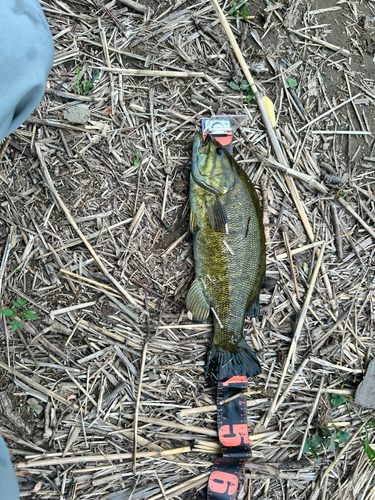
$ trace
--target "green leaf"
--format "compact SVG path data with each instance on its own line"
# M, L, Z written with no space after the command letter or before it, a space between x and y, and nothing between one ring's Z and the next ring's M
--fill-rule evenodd
M304 445L303 452L307 453L309 451L310 447L310 441L306 440L305 444Z
M338 431L338 440L340 444L345 442L349 437L349 432L342 431Z
M236 90L240 89L240 86L233 81L232 80L229 84L230 88L234 89L232 90Z
M331 437L326 439L326 443L324 443L329 452L330 451L334 452L335 450L335 445L333 437L331 435Z
M25 315L25 318L30 319L38 319L38 316L36 314L29 312L28 311Z
M11 332L13 333L17 330L18 326L17 322L15 321L10 323L12 325L11 328Z
M0 310L0 313L4 315L5 316L14 316L14 314L13 310L9 309L3 309L5 310Z
M237 7L237 3L238 2L234 1L230 10L228 11L228 15L231 16L235 13Z
M286 80L288 84L291 87L289 88L296 89L297 87L297 81L291 78L289 78Z
M316 434L310 442L310 447L314 450L315 450L321 445L322 441L322 439Z
M247 90L250 89L250 86L248 82L246 82L248 81L244 79L243 81L242 79L241 87L243 90Z
M337 194L337 196L340 198L341 197L345 199L345 197L346 197L348 193L342 190L340 190Z
M250 95L247 95L244 100L247 105L250 105L251 103L252 97L254 96Z
M17 308L22 307L24 307L25 306L27 302L26 300L22 300L21 298L18 298L16 302L13 302L13 306Z
M368 442L368 438L366 436L366 441L361 441L361 442L366 453L374 469L375 469L375 465L373 459L374 456L375 458L375 451L369 446Z
M139 166L140 164L140 154L139 152L135 152L135 155L134 166Z
M83 90L83 94L86 96L90 90L93 86L93 85L90 81L84 80L82 83Z
M345 403L345 397L339 394L332 394L331 402L334 407L335 408L339 406L344 403Z
M300 90L298 87L295 91L298 96L300 94Z

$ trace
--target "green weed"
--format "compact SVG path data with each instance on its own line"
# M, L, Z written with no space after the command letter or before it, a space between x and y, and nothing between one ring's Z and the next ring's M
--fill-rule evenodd
M346 402L346 400L344 396L339 394L334 393L331 398L330 400L333 407L336 408L342 404ZM329 393L325 393L326 397L329 397Z
M371 463L373 468L375 469L375 464L373 459L375 458L375 452L373 448L369 445L368 431L368 427L375 427L375 420L369 420L365 425L365 439L360 441L362 445L364 449L364 450L368 457Z
M328 429L318 429L315 435L305 442L304 448L303 452L309 452L317 459L317 463L319 463L318 454L325 450L336 452L338 449L340 444L345 442L349 437L349 432L343 431L338 431L335 425L333 432ZM360 440L364 450L368 457L374 470L375 468L375 450L369 445L369 433L368 429L375 426L375 419L370 419L364 426L365 438ZM356 414L359 419L363 422L360 416L345 397L339 394L333 393L330 400L333 407L336 408L344 403ZM329 393L325 393L325 397L329 397Z
M141 161L140 158L140 154L137 150L137 152L135 152L134 166L139 166Z
M341 198L345 199L345 198L348 194L349 193L343 190L339 190L337 194L337 198Z
M373 468L375 469L375 464L374 460L375 456L375 450L371 447L369 443L368 428L375 427L375 419L370 419L364 424L365 438L366 439L360 440L364 450L368 457L371 463ZM334 394L332 396L331 402L334 407L336 407L345 402L348 409L353 411L363 424L363 420L355 409L346 398L345 399L342 395Z
M250 87L249 83L245 79L241 82L240 86L233 81L230 82L229 85L233 90L241 90L243 91L245 95L244 100L247 105L250 105L251 101L253 98L253 94Z
M92 89L95 82L99 77L99 70L95 70L92 77L90 81L86 80L81 81L80 83L80 78L81 70L80 66L77 66L77 75L76 90L78 94L86 96L91 89Z
M0 310L0 314L2 314L10 318L14 318L8 323L11 327L11 333L15 332L18 328L22 329L22 322L18 319L16 317L20 318L24 322L28 320L38 319L38 316L32 312L34 308L33 307L29 308L26 307L27 301L20 298L18 298L16 302L13 302L13 308Z
M375 469L375 464L374 460L375 456L375 450L371 447L369 443L368 428L373 427L375 427L375 419L369 419L365 424L363 420L354 407L346 400L346 404L349 411L349 409L353 411L362 423L363 424L364 423L364 427L365 435L365 439L361 439L360 441L363 447L363 448L369 459L373 468Z
M324 451L329 451L334 452L339 449L339 445L345 442L349 437L349 432L339 431L335 426L332 430L325 428L319 428L311 439L306 440L304 447L304 452L310 452L314 457L318 459L318 454Z
M232 5L228 13L229 16L240 17L242 17L247 20L250 13L249 10L249 2L245 1L242 1L238 2L235 0L233 0Z
M291 89L296 90L294 91L298 94L300 93L300 89L296 87L298 86L297 81L292 78L287 78L286 81Z
M318 454L324 451L328 451L335 452L339 450L339 445L345 442L349 437L349 432L338 430L337 427L333 425L333 429L322 428L318 428L315 434L305 442L303 451L306 453L309 452L317 459L317 463L320 463L320 459L318 458ZM330 400L333 407L336 408L347 401L341 394L332 394ZM329 393L325 393L325 397L329 397Z

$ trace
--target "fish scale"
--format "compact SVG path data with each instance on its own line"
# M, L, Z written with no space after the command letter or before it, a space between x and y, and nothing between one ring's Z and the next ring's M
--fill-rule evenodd
M204 144L200 134L196 134L194 141L192 169L190 185L191 225L193 236L195 267L195 280L187 298L187 307L195 317L196 303L200 304L199 317L194 318L201 321L209 314L213 308L214 335L205 371L220 379L239 374L252 376L260 371L258 360L243 338L243 328L246 314L249 310L253 316L259 311L259 295L265 271L265 242L261 208L255 189L245 173L230 154L210 137Z

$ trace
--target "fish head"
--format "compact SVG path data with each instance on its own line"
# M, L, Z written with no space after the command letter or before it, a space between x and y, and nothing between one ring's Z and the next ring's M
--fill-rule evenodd
M204 188L211 192L223 196L234 186L236 176L236 172L231 155L226 151L222 145L215 140L209 135L204 142L201 133L196 133L194 137L192 161L192 175L195 181Z

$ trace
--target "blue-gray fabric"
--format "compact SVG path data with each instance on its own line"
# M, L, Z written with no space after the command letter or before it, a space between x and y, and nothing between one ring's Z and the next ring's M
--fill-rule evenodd
M54 52L52 37L45 17L38 0L0 0L0 18L1 22L0 35L0 141L22 124L38 105L44 94L46 81L53 62Z
M5 442L0 435L0 500L19 500L19 497L17 481L10 459L8 451Z
M22 124L38 105L44 94L46 81L53 63L54 51L52 37L45 17L38 0L0 0L0 141ZM18 485L7 448L4 441L0 435L0 500L19 500Z

